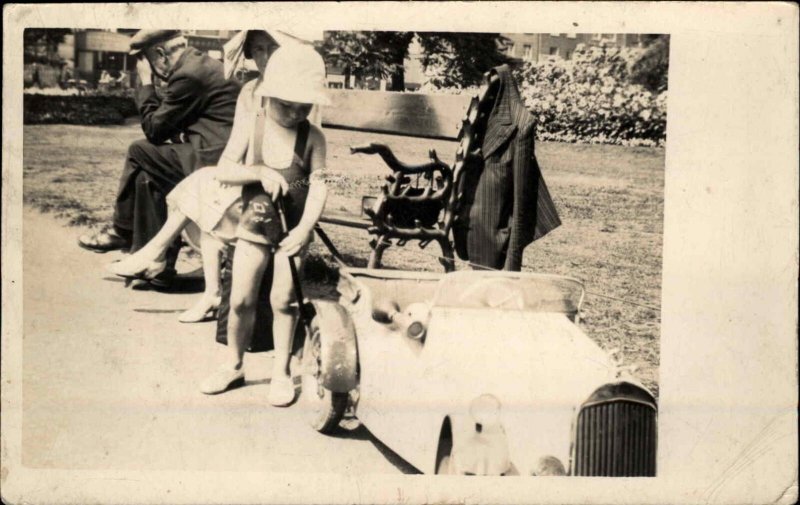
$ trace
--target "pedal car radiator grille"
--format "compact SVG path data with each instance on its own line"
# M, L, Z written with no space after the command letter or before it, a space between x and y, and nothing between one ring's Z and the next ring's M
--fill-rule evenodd
M578 416L575 433L573 468L572 474L579 476L655 476L656 440L656 408L651 396L637 387L639 397L643 392L650 398L644 401L638 398L625 398L613 393L616 398L597 401L588 401L582 408ZM632 388L636 387L629 384L624 385Z

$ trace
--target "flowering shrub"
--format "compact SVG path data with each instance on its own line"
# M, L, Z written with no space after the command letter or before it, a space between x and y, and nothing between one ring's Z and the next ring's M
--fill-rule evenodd
M666 91L655 95L640 85L629 83L630 69L641 54L641 50L577 46L573 60L551 60L526 64L515 72L525 105L538 117L537 137L544 140L571 142L656 146L665 143L666 129Z
M631 82L636 76L631 72L641 60L643 49L590 47L578 45L571 60L546 59L538 62L528 62L514 71L522 97L526 105L537 118L537 137L543 140L603 144L659 146L665 142L667 92L653 93L642 86ZM420 87L419 92L446 94L477 94L478 87L439 87L434 80L430 80Z

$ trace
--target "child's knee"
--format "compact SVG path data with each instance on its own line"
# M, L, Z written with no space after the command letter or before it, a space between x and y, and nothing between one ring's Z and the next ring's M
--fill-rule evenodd
M230 310L234 312L238 317L254 311L256 307L256 301L255 297L249 295L237 296L231 293L230 302Z
M273 311L279 311L285 313L293 311L292 304L296 301L292 290L288 289L273 289L270 295L270 301Z

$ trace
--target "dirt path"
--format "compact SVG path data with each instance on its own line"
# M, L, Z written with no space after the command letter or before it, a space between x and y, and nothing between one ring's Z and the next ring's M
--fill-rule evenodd
M100 255L79 249L74 240L82 231L26 207L24 217L23 465L40 468L176 470L246 470L306 472L395 473L413 470L372 438L355 420L341 438L329 438L313 432L306 424L299 404L287 409L272 408L266 402L272 353L247 355L248 386L219 396L209 397L198 393L199 382L221 359L224 348L214 342L215 323L188 325L177 322L177 314L190 306L197 294L130 290L104 270L104 265L120 256L119 252Z

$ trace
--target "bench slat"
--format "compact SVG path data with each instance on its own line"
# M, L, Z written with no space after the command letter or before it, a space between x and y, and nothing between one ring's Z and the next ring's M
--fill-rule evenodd
M328 90L332 104L322 109L322 125L328 127L349 129L429 138L456 139L461 127L461 121L464 117L472 97L470 94L456 95L431 95L420 93L411 93L357 90L332 90Z
M325 223L353 228L363 229L367 229L372 225L371 221L361 218L352 217L341 215L324 214L319 220L321 223Z

